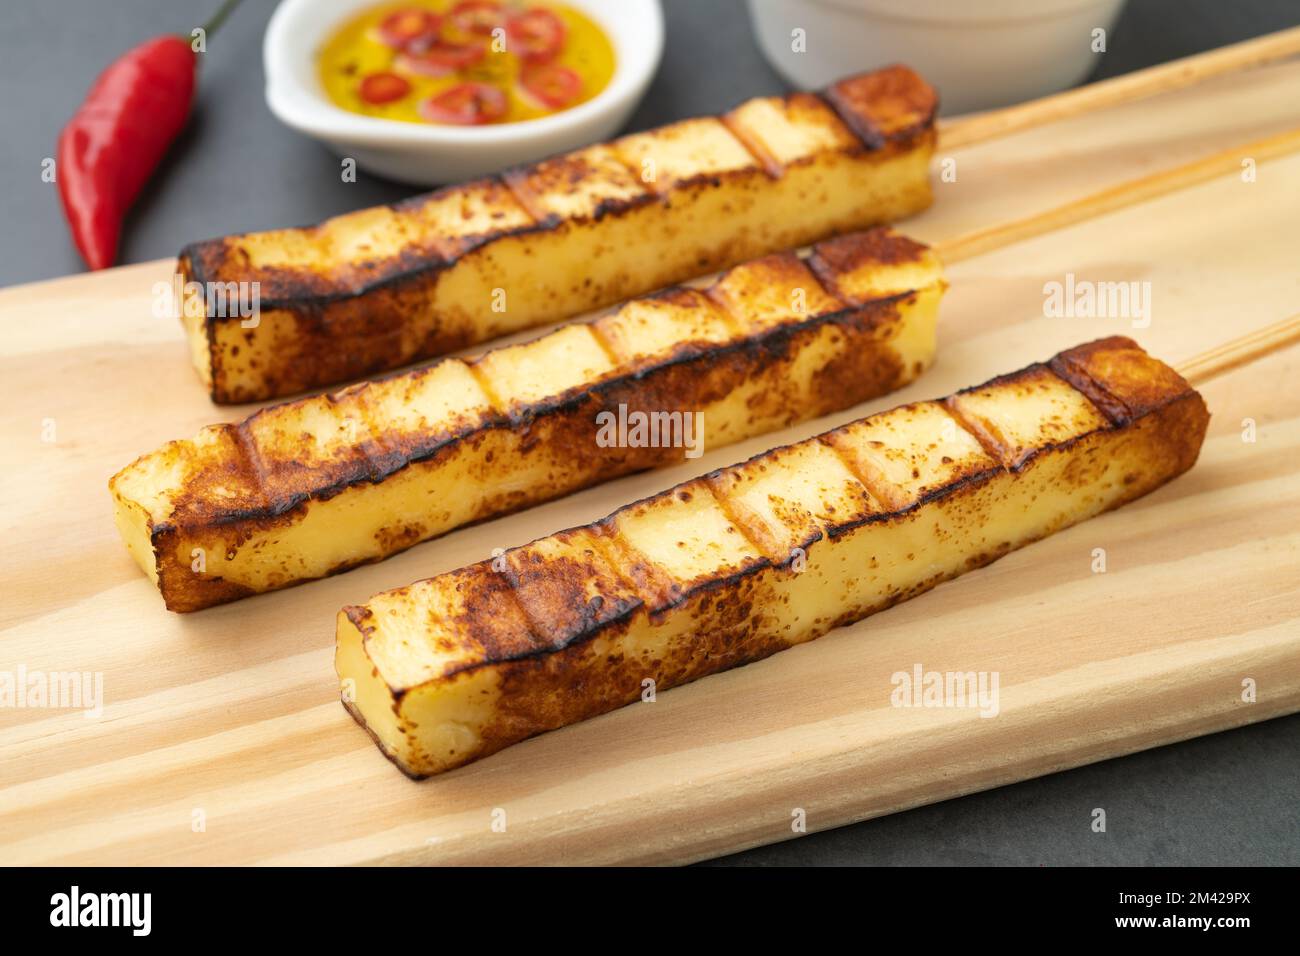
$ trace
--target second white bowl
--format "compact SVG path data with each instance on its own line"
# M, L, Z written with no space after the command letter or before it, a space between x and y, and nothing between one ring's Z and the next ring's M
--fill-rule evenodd
M1098 62L1093 49L1093 30L1110 31L1124 0L822 0L748 0L758 45L771 63L789 82L806 89L818 88L842 76L893 63L905 63L918 71L939 90L942 111L947 114L994 108L1058 91L1083 80Z

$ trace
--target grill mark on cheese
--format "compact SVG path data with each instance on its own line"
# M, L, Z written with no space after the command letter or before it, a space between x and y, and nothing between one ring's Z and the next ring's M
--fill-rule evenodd
M773 178L781 177L790 169L813 162L816 155L784 156L777 155L778 144L761 136L762 122L753 122L756 113L778 114L777 121L805 128L819 128L823 151L860 155L871 149L844 122L822 94L801 91L781 98L761 98L748 101L721 116L720 120L753 156L758 164Z
M874 499L882 503L891 513L900 513L915 509L938 499L954 490L986 481L998 468L998 462L951 412L943 400L936 402L920 402L898 407L890 413L847 424L817 437L839 454L841 460L868 490ZM890 425L901 416L921 416L934 415L942 418L945 426L951 423L954 447L952 455L941 455L937 466L931 461L925 466L939 477L935 483L912 488L908 483L920 477L920 464L915 461L916 448L914 444L891 443L877 437L869 437L877 427ZM898 471L900 466L903 473L891 478L888 471ZM964 449L960 447L963 434L969 441ZM942 440L944 428L941 424L938 434ZM904 420L899 425L911 424Z
M483 370L478 362L474 361L461 362L466 368L487 397L491 407L497 415L504 417L509 413L508 403L503 396L498 394L490 378Z
M627 592L639 596L637 608L631 608L625 618L638 608L653 609L660 604L670 588L671 582L655 568L647 563L640 555L632 551L614 531L611 519L605 519L589 525L593 532L592 542L597 553L618 582Z
M716 482L717 473L712 473L700 479L700 485L706 489L723 514L739 532L751 548L763 556L763 566L786 563L791 559L789 555L783 555L773 545L774 536L757 514L740 503L732 500Z
M585 325L595 342L603 352L612 367L619 370L631 363L623 358L608 337L599 321L593 321Z
M892 141L911 136L931 128L939 106L938 96L912 71L903 65L893 65L871 73L837 82L824 91L824 98L851 130L856 133L868 149L881 149Z
M912 265L928 260L933 254L928 246L893 230L873 229L848 234L817 243L807 261L808 266L828 293L852 304L860 304L871 297L852 287L846 287L845 278L859 272L866 262L879 266L897 266Z
M1015 470L1014 463L1009 463L1005 454L1005 450L996 437L986 428L979 423L968 419L953 402L953 396L948 396L939 404L942 409L962 431L975 440L990 461L1007 470ZM983 472L974 472L968 477L972 477ZM1027 464L1028 460L1019 464Z
M461 740L448 751L436 737L405 729L375 735L385 753L410 775L419 777L457 766L538 733L635 701L642 676L653 676L661 690L758 658L887 607L1100 510L1119 506L1163 484L1194 464L1209 419L1203 401L1187 384L1128 340L1117 337L1061 353L1058 365L1087 373L1087 385L1145 410L1123 426L1104 418L1089 396L1039 363L937 402L910 404L765 453L627 506L605 519L505 553L563 551L564 541L591 534L603 562L574 558L528 564L562 610L592 577L610 571L621 579L619 612L575 635L572 614L549 649L532 637L550 620L535 602L525 634L501 634L469 594L455 599L470 610L437 637L440 650L417 668L393 665L385 625L351 607L340 615L339 661L361 656L378 668L363 701L348 708L360 722L386 699L418 700L412 707L458 706L447 681L479 681L492 702L489 710L459 725ZM810 545L809 559L826 581L841 581L845 589L814 619L781 597L786 584L800 579L781 549L799 539ZM850 566L836 579L835 563L869 551L871 565L907 566L920 557L905 552L908 528L941 541L956 540L950 553L932 549L925 565L854 591L857 572ZM441 602L452 577L442 575L374 598L399 623L409 602ZM843 552L817 550L873 524L889 530L896 552L880 552L870 539ZM851 450L890 434L901 455L880 454L871 469ZM1001 506L1024 516L1005 539L988 523ZM1078 490L1029 517L1036 495L1058 486ZM919 469L907 470L908 454L930 455L923 464L942 480L934 486ZM650 657L639 656L657 626L673 628ZM801 456L826 456L841 469L804 469ZM760 494L769 471L783 500ZM682 549L693 536L709 553ZM1026 436L1038 430L1032 454L1025 454ZM344 622L366 622L354 639ZM486 633L499 655L481 652ZM1116 472L1130 459L1137 473ZM920 443L907 454L908 433Z
M605 145L597 145L586 149L553 157L531 165L517 166L503 172L501 178L519 204L537 223L552 227L564 221L598 221L602 217L624 211L657 199L621 160L616 151ZM545 200L552 205L571 205L574 200L583 196L580 185L593 181L601 173L614 173L607 183L614 195L601 196L591 211L563 214L544 205ZM617 175L620 171L626 175L620 179ZM598 164L596 158L606 160Z
M1116 337L1111 339L1103 339L1055 357L1049 364L1054 372L1089 397L1116 426L1124 427L1143 415L1161 408L1170 401L1170 397L1192 387L1174 368L1162 365L1154 370L1136 359L1129 339Z
M843 448L840 442L833 440L836 433L832 432L816 436L813 439L832 452L872 499L894 509L900 508L892 494L892 489L884 483L876 481L865 473L856 457ZM828 530L827 534L834 537L834 530Z
M642 601L615 572L595 543L603 536L579 530L571 533L562 532L553 537L577 544L580 553L551 556L519 548L507 556L503 574L508 582L515 605L528 624L536 646L530 653L540 653L563 648L581 636L616 623L642 607Z
M1036 363L1017 372L997 378L982 386L962 390L944 400L947 409L962 426L979 440L989 455L1011 471L1021 470L1036 456L1073 442L1078 434L1109 427L1110 422L1087 396L1053 373L1046 364ZM1017 400L1024 404L1036 399L1049 404L1050 414L1037 420L1038 428L1047 430L1051 437L1029 446L1021 442L1010 429L980 413L978 397L991 391L1013 389Z
M750 155L758 167L764 171L769 178L776 179L783 173L783 167L768 151L741 127L737 123L732 113L720 115L719 120L723 126Z
M790 549L782 549L776 536L753 508L727 494L723 477L720 472L704 476L703 480L710 490L717 504L730 521L742 530L753 547L765 556L769 562L775 565L785 565L794 559Z

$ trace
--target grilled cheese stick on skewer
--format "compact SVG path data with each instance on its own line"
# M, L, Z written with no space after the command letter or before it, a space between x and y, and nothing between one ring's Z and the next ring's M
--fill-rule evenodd
M236 235L190 245L181 252L177 269L189 285L181 313L195 364L214 401L228 403L270 399L366 376L584 312L759 256L912 215L932 201L927 169L935 141L936 94L917 75L902 66L844 79L825 91L750 100L724 116L688 120L398 203L340 216L313 227ZM256 288L257 324L248 312Z
M629 303L592 323L569 325L532 342L496 350L472 361L453 359L380 381L263 410L241 423L208 427L193 440L173 442L139 459L110 480L119 529L134 558L159 587L169 609L186 612L327 575L382 558L467 523L500 515L630 472L682 460L686 451L663 436L657 446L622 447L600 439L605 422L652 414L669 432L700 423L691 440L716 447L880 396L913 380L934 360L937 306L944 288L939 261L926 247L883 228L819 243L806 260L788 252L736 266L707 289L677 288Z
M530 737L637 701L648 678L661 690L762 658L888 607L1049 534L1140 497L1193 466L1209 420L1203 399L1178 374L1124 338L1110 338L1071 349L1049 360L938 401L902 406L704 476L624 508L600 522L555 534L486 561L379 595L339 613L335 661L347 707L400 769L417 778L449 770Z

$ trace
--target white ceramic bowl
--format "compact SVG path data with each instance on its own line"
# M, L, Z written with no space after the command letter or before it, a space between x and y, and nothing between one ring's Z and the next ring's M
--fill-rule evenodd
M268 24L263 46L267 102L274 115L290 127L322 141L340 156L355 158L357 165L381 176L421 186L460 181L609 138L621 128L644 93L660 62L663 44L663 18L659 0L564 0L592 18L606 33L615 48L616 70L608 86L592 99L573 108L531 121L470 127L409 123L364 116L338 108L328 100L318 77L316 55L324 40L345 21L375 0L282 0Z
M1084 79L1098 61L1092 49L1092 30L1110 30L1124 0L816 0L748 0L758 44L774 67L792 84L807 89L818 88L841 76L893 63L905 63L918 71L938 89L942 112L949 114L994 108L1062 90ZM804 30L805 52L792 50L792 30Z

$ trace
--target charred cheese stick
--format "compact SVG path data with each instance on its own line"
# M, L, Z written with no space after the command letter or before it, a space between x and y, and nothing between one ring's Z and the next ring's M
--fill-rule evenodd
M417 778L454 768L540 733L637 701L647 678L661 690L770 655L897 603L1037 539L1148 493L1194 465L1209 419L1203 399L1178 374L1127 339L1110 337L941 400L902 406L704 476L624 508L602 521L543 538L498 557L376 596L364 605L343 608L337 622L336 664L347 708L402 771Z
M181 312L194 362L214 401L227 403L269 399L362 377L575 315L761 255L914 214L932 201L926 170L935 142L935 94L916 74L901 66L844 79L824 92L749 100L721 118L691 119L401 202L341 216L312 227L236 235L190 245L181 252L177 269L187 285Z
M263 410L242 422L208 427L192 440L173 442L138 460L110 480L119 529L132 555L159 587L169 609L189 611L320 577L379 559L467 523L500 515L630 472L684 459L683 441L717 447L885 394L913 380L934 360L937 305L944 288L939 261L928 248L883 228L819 243L806 260L788 252L736 266L706 289L677 287L625 305L594 322L569 325L527 344L501 348L469 362L451 358L424 369ZM610 433L610 423L655 422L656 436Z

